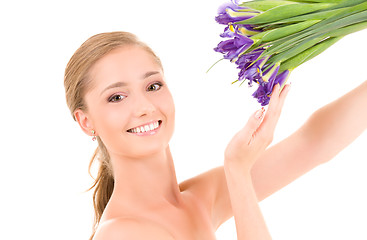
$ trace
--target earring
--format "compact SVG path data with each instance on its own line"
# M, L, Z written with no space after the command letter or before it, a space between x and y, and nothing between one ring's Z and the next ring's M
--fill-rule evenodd
M95 135L94 136L95 132L94 130L91 130L91 132L93 135L92 140L95 141L96 140L96 136Z

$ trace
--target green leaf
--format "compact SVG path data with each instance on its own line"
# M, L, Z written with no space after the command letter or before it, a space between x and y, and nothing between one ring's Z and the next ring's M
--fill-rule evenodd
M353 6L366 2L366 0L344 0L342 1L338 4L330 7L328 10L332 10L332 9L348 7Z
M324 11L323 11L315 13L307 14L286 19L276 22L274 22L275 25L278 24L296 21L324 19L324 21L320 22L309 28L293 36L286 37L282 42L290 40L298 35L300 35L307 31L318 28L322 26L335 21L344 17L363 11L367 9L367 1L365 2L354 6ZM273 25L270 23L268 24L260 25L258 29L259 29ZM279 43L275 40L274 45L276 45ZM272 27L276 27L278 26L274 26Z
M281 1L267 0L264 0L260 1L253 1L245 2L240 4L241 7L246 7L263 12L278 6L290 4L296 4L295 2L289 1Z
M331 37L336 37L343 36L359 31L367 28L367 19L366 21L344 27L330 32L329 35Z
M342 8L340 9L336 9L325 11L318 12L314 13L305 14L300 16L297 16L270 23L256 26L256 29L260 29L264 28L268 26L284 24L290 24L294 23L299 22L310 20L323 20L331 17L336 15L336 14L340 13L345 10Z
M325 3L319 3L315 4L291 4L275 7L254 17L241 21L234 23L237 24L251 24L256 25L260 24L269 23L280 20L296 16L303 14L309 13L324 9L328 7L332 6L332 4Z
M309 20L311 21L306 21L295 24L287 25L289 26L282 27L267 31L262 32L255 35L251 37L250 38L254 40L261 40L261 42L268 42L276 40L292 34L303 30L319 22L319 20Z
M284 51L289 48L302 41L305 41L314 37L317 35L332 31L343 27L361 22L365 21L367 18L367 11L362 11L364 12L357 13L337 20L333 22L328 23L318 27L319 28L315 28L316 24L307 29L302 33L292 37L292 38L288 37L289 40L285 41L281 41L282 39L278 40L279 44L274 44L267 49L263 54L270 55Z
M313 3L339 3L345 0L289 0L291 1L298 2Z
M331 46L343 37L336 37L334 38L330 38L323 41L308 49L297 55L282 63L279 68L279 72L281 72L288 69L292 70L300 65L305 62L313 58L321 53Z
M298 44L293 47L286 50L278 54L273 55L268 61L269 64L280 62L284 62L293 57L304 51L309 48L315 45L325 39L328 36L323 35L322 36L318 36L313 38L313 39L307 41L303 41L299 44Z

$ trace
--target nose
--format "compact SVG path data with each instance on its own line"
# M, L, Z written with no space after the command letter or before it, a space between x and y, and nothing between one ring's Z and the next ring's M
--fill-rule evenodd
M135 115L137 117L148 116L153 113L156 109L154 105L147 96L144 96L144 94L142 94L137 96L135 107L134 105Z

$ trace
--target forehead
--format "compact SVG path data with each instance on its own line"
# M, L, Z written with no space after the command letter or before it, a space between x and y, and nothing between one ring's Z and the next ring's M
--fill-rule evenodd
M156 61L153 55L145 50L141 47L137 46L125 46L113 50L103 57L96 62L92 68L90 72L90 76L92 80L97 86L102 84L103 85L109 84L113 82L120 81L128 82L140 77L147 72L152 71L157 71L161 72L161 69L159 65Z

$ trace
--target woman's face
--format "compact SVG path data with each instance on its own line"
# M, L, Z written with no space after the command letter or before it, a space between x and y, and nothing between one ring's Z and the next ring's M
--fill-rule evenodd
M93 87L85 96L88 112L85 114L88 118L88 124L96 131L96 135L100 136L111 156L115 155L133 157L141 157L153 154L166 148L173 133L174 127L175 108L171 94L164 79L163 73L161 68L152 55L138 46L127 46L114 50L99 60L91 69L90 75Z

